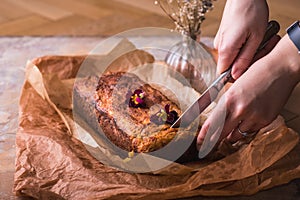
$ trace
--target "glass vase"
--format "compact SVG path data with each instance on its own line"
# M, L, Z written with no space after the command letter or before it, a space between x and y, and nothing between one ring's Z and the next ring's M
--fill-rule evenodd
M195 40L190 37L183 35L182 37L182 41L179 42L170 49L164 61L174 70L174 73L181 73L187 81L181 82L185 85L190 84L197 92L203 93L207 87L211 84L216 77L216 64L212 55L207 49L209 49L204 44L199 41L199 37Z

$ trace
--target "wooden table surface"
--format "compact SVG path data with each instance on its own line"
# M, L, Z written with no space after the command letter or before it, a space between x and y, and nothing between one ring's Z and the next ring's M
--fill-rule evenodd
M92 0L28 0L1 0L0 9L0 35L7 36L21 36L25 35L46 36L61 35L84 36L102 36L115 34L132 28L152 26L157 27L173 28L174 26L172 22L154 2L156 0L112 0L108 1ZM284 35L285 29L294 21L300 19L299 9L300 5L300 0L273 0L268 2L270 9L270 19L275 19L280 22L282 29L279 34ZM207 14L207 18L202 27L202 34L205 36L213 36L216 34L221 18L225 2L224 0L218 0L214 2L214 9Z

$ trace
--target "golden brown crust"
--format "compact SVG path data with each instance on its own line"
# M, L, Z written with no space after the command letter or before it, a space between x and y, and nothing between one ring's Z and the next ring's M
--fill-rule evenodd
M159 149L169 143L176 135L176 129L170 129L170 126L165 124L159 125L150 122L150 115L156 113L154 112L167 104L169 104L172 110L174 110L180 114L180 110L179 107L160 92L148 84L145 83L133 74L120 72L103 75L99 80L95 97L95 108L99 124L105 134L114 144L127 151L144 152L149 152ZM137 89L142 89L145 93L145 108L137 108L129 107L126 95L130 90L132 92Z

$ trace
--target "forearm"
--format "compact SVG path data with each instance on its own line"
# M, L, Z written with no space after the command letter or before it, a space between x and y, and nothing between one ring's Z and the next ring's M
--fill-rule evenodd
M288 35L285 35L279 42L273 50L267 57L269 57L269 61L273 63L273 68L279 68L278 70L282 71L280 72L289 74L291 79L290 80L295 82L295 84L299 82L300 80L300 55L298 52L298 50L294 44L290 39Z

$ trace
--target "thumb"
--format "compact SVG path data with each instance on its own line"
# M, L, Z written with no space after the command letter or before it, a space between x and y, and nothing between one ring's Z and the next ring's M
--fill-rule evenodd
M217 68L217 72L220 74L229 68L230 65L232 64L236 57L239 52L239 48L237 48L233 46L229 46L222 48L218 49L218 55Z
M259 44L259 40L256 40L250 37L249 38L242 48L240 52L234 61L234 63L232 69L232 76L235 80L237 79L247 70L251 63L255 54L257 47L258 49Z
M219 33L217 41L218 47L217 46L218 53L217 72L221 73L228 69L229 67L234 61L247 38L247 35L243 32L244 33L239 33L239 31L232 30L229 32L223 33Z

